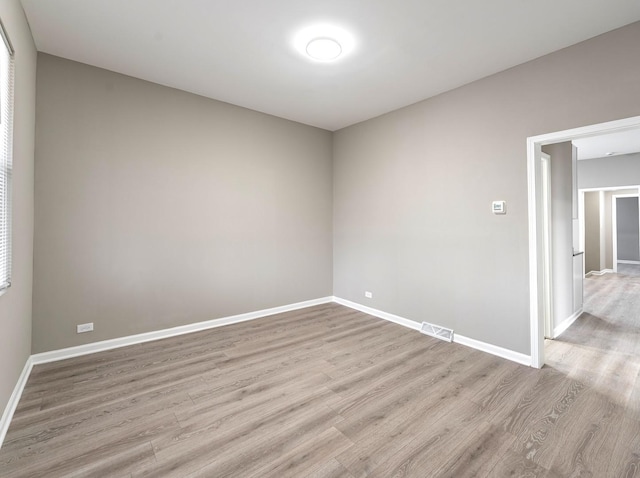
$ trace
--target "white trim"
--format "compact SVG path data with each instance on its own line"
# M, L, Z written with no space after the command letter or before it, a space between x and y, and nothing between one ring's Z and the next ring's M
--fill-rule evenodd
M542 310L544 317L544 336L551 336L553 328L554 319L553 310L553 277L552 270L553 258L552 213L551 190L551 156L541 151L542 207L541 211L543 216L542 233L542 249L545 258L543 264L543 290L544 298Z
M599 191L612 192L620 190L628 190L633 189L640 188L640 185L631 185L627 186L604 187L586 188L582 188L578 191L587 192L595 192ZM637 192L636 194L630 194L618 195L621 197L625 196L636 197L638 196Z
M417 322L337 297L325 297L316 299L268 309L242 314L140 334L128 336L47 352L32 355L28 358L0 420L0 449L3 442L29 376L34 365L57 361L107 350L185 334L242 322L282 313L333 302L397 324L420 332L421 324ZM466 346L528 366L532 364L530 356L463 336L454 333L454 342Z
M527 366L531 366L531 356L517 352L504 348L470 338L458 334L454 334L454 342L459 344L509 360Z
M617 264L618 264L617 237L617 199L615 195L612 195L611 202L611 229L612 251L612 263L613 271L617 273L618 269Z
M553 336L555 340L578 319L583 312L582 308L577 311L571 316L566 319L556 326L553 331Z
M333 301L339 304L365 313L403 326L415 330L420 331L421 327L421 323L411 320L392 314L369 307L347 300L334 296Z
M531 343L530 350L532 367L541 368L544 364L544 315L540 306L543 299L543 279L539 273L538 252L539 245L537 224L538 216L538 208L537 199L539 186L536 180L537 169L536 164L536 158L542 154L541 145L527 138L527 146L528 204L529 240L529 269L530 299L530 331Z
M29 359L32 365L46 363L75 357L112 349L171 337L237 323L286 312L333 302L403 326L418 331L421 327L421 323L337 297L326 297L317 299L264 310L217 319L156 331L97 342L89 344L61 349L32 355ZM532 365L530 356L453 333L455 342L523 364Z
M601 271L590 271L584 275L586 276L584 277L597 276L601 276L608 273L612 273L616 272L612 269L604 269Z
M27 360L21 374L18 379L13 391L5 408L2 416L0 419L0 448L1 448L10 424L30 374L34 364L31 355Z
M453 342L491 354L521 364L529 366L532 364L530 356L504 348L459 335L454 332L453 337ZM334 302L339 304L403 326L415 330L419 331L421 327L421 323L379 310L337 297L334 297Z
M606 254L606 242L607 238L605 225L606 221L605 198L605 192L601 190L598 194L599 204L599 269L603 271L606 267L606 263L607 259Z
M579 237L578 250L584 253L586 248L585 243L586 240L585 235L585 191L580 190L579 193Z
M617 263L625 264L640 265L640 261L626 260L617 260Z
M41 364L75 357L122 347L181 335L242 322L291 311L332 302L332 296L317 299L231 316L145 333L133 335L66 348L32 355L33 364Z
M640 128L640 116L634 117L535 136L527 138L528 205L529 235L530 329L532 367L541 368L544 364L544 338L542 334L544 329L543 318L540 314L539 304L541 292L540 278L538 273L539 259L539 250L537 225L538 213L536 201L541 186L536 179L536 158L543 145L568 141L591 136Z

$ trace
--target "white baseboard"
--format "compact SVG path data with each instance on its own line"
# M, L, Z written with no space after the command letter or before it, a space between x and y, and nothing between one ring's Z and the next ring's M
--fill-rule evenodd
M5 408L2 416L0 419L0 449L3 443L11 421L20 399L34 364L31 355L27 360L20 376Z
M571 316L564 320L553 329L553 339L558 337L575 322L575 321L583 312L582 308L577 311Z
M483 352L487 353L527 366L532 366L531 356L491 344L480 341L457 334L454 333L454 342L463 345L470 347Z
M463 336L459 335L454 332L454 342L463 345L527 366L531 366L531 356L500 347ZM357 303L334 296L334 302L360 311L391 322L416 330L420 330L421 324L415 321L411 320Z
M640 265L640 261L626 260L618 260L617 262L620 264L627 264L636 265Z
M322 304L333 302L332 296L317 299L241 314L196 323L113 339L36 354L31 356L34 365L56 361L112 349L185 334L242 322Z
M334 297L326 297L277 307L201 322L145 333L108 340L47 352L31 355L27 361L0 420L0 449L29 376L34 365L56 361L112 349L185 334L237 323L332 302Z
M372 308L347 300L336 297L334 297L333 301L339 304L371 315L415 330L420 330L421 324L417 322L392 314Z
M601 276L608 273L614 273L614 270L612 269L604 269L600 271L589 271L586 275L585 273L585 277L594 276Z
M268 316L333 302L403 326L415 330L420 330L421 324L417 322L337 297L326 297L252 312L145 333L123 337L31 355L28 359L0 420L0 447L1 447L13 416L31 371L34 365L56 361L141 343L185 334L261 318ZM454 342L525 365L531 365L531 357L514 351L458 335L454 333Z

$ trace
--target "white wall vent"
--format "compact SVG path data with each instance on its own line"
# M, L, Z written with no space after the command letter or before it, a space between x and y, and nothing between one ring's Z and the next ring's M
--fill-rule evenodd
M427 335L449 342L453 342L453 330L425 322L422 322L420 332Z

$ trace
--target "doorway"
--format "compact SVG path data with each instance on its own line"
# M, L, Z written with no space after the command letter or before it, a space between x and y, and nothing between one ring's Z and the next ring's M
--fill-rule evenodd
M584 252L586 277L618 272L618 236L622 236L622 254L621 261L631 264L640 265L640 238L638 204L640 185L627 186L588 188L578 190L581 204L580 216L580 250ZM630 210L627 204L623 204L620 221L617 217L617 209L618 198L631 201ZM622 232L618 233L621 228Z
M549 283L545 279L546 272L552 267L551 258L545 252L545 235L548 228L545 217L544 210L543 170L542 147L548 145L601 135L633 130L640 128L640 116L552 133L527 138L528 192L529 232L530 311L531 357L531 365L539 369L545 364L544 353L544 338L546 310L548 310L550 297L548 291ZM574 182L573 190L577 196L577 186Z
M612 196L612 224L613 266L614 272L618 272L618 264L627 264L640 265L640 214L638 194L621 194Z

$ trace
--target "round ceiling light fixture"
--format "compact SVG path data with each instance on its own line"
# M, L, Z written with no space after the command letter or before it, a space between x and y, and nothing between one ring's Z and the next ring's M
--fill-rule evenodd
M353 51L355 47L355 42L353 36L343 29L330 24L321 24L319 25L314 25L304 28L297 33L293 40L293 45L298 52L311 60L318 62L332 62L343 58Z
M312 59L320 61L332 61L338 58L342 52L342 47L339 42L331 38L314 38L306 45L306 52Z

